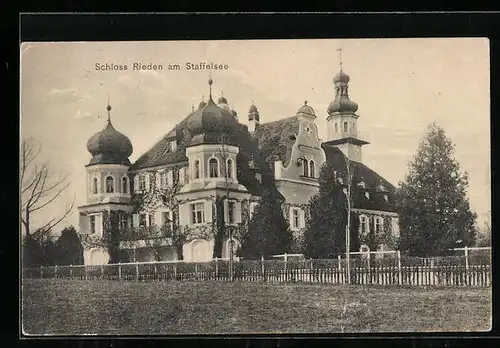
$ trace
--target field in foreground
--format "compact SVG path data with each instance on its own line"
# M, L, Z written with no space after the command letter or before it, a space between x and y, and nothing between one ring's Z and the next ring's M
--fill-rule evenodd
M141 282L87 281L56 279L28 279L23 281L23 326L25 334L47 334L70 335L91 334L112 335L164 334L312 333L376 332L488 331L491 325L491 288L418 288L400 287L292 284L191 282Z

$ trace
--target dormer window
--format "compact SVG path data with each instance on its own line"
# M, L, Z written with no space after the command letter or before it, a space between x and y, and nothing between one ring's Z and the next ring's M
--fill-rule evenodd
M169 141L167 144L167 147L165 151L167 153L174 152L176 149L176 142L174 139L173 141Z
M211 158L209 161L209 177L212 178L217 178L218 176L218 162L216 158Z
M383 197L386 202L388 202L388 195L386 194L384 194Z
M370 195L369 192L365 192L365 197L368 199L370 199Z
M113 193L114 191L114 180L112 176L107 176L106 179L106 193Z

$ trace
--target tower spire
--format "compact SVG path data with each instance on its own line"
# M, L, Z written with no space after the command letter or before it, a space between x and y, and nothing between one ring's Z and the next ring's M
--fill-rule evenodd
M342 54L342 48L338 48L337 51L339 52L339 56L340 70L342 73L343 69Z
M211 87L213 83L213 81L211 77L211 71L209 74L208 85L209 83L209 99L212 99L212 87Z
M106 107L108 114L108 123L111 123L110 118L111 120L110 112L112 108L111 109L109 98L109 92L108 90L107 105L107 109Z

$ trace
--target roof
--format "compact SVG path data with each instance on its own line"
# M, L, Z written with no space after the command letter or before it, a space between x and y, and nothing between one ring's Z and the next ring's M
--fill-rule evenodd
M354 208L395 212L395 197L396 189L394 185L363 163L355 161L350 161L350 166L353 178L352 184L353 190L353 204ZM326 162L330 164L339 172L342 177L345 177L346 169L346 162L344 154L337 147L323 146L326 156ZM359 187L358 183L362 181L366 184L366 188ZM385 188L385 192L380 192L379 187L381 185ZM388 203L383 197L386 193L388 196ZM369 192L369 198L365 197L365 192Z
M278 160L281 160L286 167L291 156L292 147L295 142L295 137L299 131L299 121L296 116L259 125L256 129L254 136L256 139L260 155L268 162Z

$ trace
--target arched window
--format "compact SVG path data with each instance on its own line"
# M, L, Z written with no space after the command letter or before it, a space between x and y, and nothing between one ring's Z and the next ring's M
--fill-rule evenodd
M226 171L227 169L227 178L232 178L232 161L233 160L229 159L227 161Z
M335 133L338 133L338 125L339 124L335 123Z
M352 130L354 133L356 128L356 124L354 121L352 124Z
M200 164L199 160L196 160L195 163L195 171L194 175L195 179L201 178L200 177Z
M106 193L113 193L114 191L114 181L113 177L109 176L107 177L106 178Z
M128 191L128 182L127 177L123 177L122 180L122 193L127 193Z
M302 161L303 165L303 175L304 177L308 177L309 176L308 165L308 161L306 160L304 160Z
M95 178L93 180L93 193L96 194L98 193L98 180L99 179Z
M217 159L213 158L212 157L209 161L209 176L210 178L214 178L218 177L218 163Z
M344 132L348 132L348 123L346 120L344 123Z
M309 173L310 177L314 178L315 176L315 165L313 160L312 159L309 163Z

